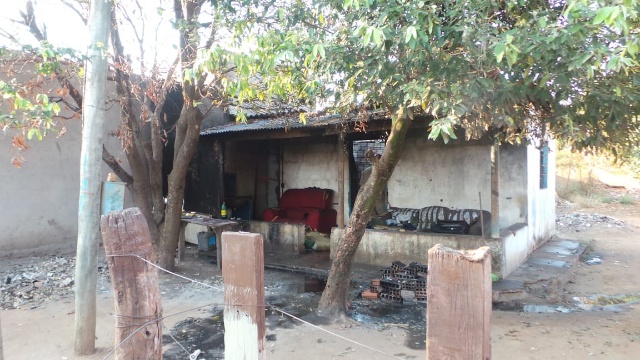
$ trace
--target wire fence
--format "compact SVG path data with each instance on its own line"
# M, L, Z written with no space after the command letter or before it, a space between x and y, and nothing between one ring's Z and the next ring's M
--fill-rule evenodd
M124 339L112 349L102 358L105 360L115 353L116 350L132 338L136 334L147 326L156 323L161 323L164 329L165 327L163 320L193 311L205 308L229 305L236 306L255 306L270 309L275 312L287 317L307 327L318 330L359 347L382 355L391 359L404 360L394 355L367 345L336 333L320 326L313 324L290 313L276 306L268 304L262 304L258 305L252 304L228 304L216 302L212 302L176 312L156 318L144 318L149 320L141 324ZM216 291L225 292L221 288L181 275L163 268L152 262L140 256L133 254L124 254L122 255L107 255L107 257L134 257L152 266L165 273L191 282ZM185 353L189 360L196 360L201 353L199 349L190 351L168 331L169 336ZM130 315L114 314L115 319L132 319ZM137 321L142 318L136 317Z

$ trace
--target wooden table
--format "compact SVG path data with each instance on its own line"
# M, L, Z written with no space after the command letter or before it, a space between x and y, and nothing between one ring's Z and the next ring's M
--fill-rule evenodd
M221 270L221 254L222 232L225 231L229 231L238 230L239 223L235 221L224 219L218 219L209 217L197 216L190 218L182 218L179 236L178 249L178 257L179 261L184 261L185 243L185 233L186 225L190 223L208 227L209 231L215 232L216 236L216 256L217 268Z

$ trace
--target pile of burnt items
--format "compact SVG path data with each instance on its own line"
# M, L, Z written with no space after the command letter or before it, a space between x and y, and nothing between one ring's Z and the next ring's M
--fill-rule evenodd
M426 302L427 293L426 288L427 275L428 269L427 265L414 262L407 265L399 261L395 261L388 267L381 269L382 277L371 281L369 288L362 293L362 297L366 299L385 299L396 303L413 302Z

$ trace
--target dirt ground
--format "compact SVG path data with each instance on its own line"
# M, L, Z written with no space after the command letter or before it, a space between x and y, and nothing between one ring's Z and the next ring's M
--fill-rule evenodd
M551 359L576 360L591 357L611 359L636 359L640 357L640 304L616 308L612 311L582 311L567 313L529 313L494 310L492 318L492 359ZM414 312L398 321L392 316L381 315L379 319L320 326L333 333L328 333L277 314L268 315L267 346L269 359L425 359L424 332L415 331L414 323L424 323L424 309L418 307ZM96 354L83 357L73 356L74 307L72 294L57 300L45 302L34 308L3 310L1 316L5 360L34 359L108 359L113 343L114 326L112 296L107 283L102 282L98 285ZM635 205L602 204L590 209L563 208L558 211L583 211L608 215L627 222L627 227L613 228L597 224L584 231L559 233L560 237L579 240L589 244L588 256L598 256L603 260L601 265L578 264L571 268L573 279L565 288L566 300L575 296L640 294L640 201L637 192ZM187 319L193 323L219 320L222 297L221 291L166 275L160 275L165 318L163 331L178 336L185 331L176 326ZM268 302L284 304L291 303L289 308L301 316L310 314L312 309L307 309L315 296L299 290L302 285L293 277L269 271L266 281ZM194 254L193 260L182 264L179 270L188 276L196 278L211 286L222 288L216 268L205 261L197 261ZM172 339L165 337L165 358L188 358L186 350L193 351L193 346L183 350L175 346ZM222 334L206 334L209 341L219 341ZM291 297L278 301L277 297L284 293ZM209 354L198 359L212 359L218 356ZM14 264L3 260L0 267ZM180 355L166 356L170 352Z

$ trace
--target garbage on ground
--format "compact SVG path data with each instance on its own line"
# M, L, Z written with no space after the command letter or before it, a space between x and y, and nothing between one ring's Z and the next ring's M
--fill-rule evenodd
M329 251L330 247L330 238L324 234L318 232L312 231L307 231L305 235L304 246L306 251L314 251L318 252L325 251Z
M588 229L596 225L602 225L609 227L623 228L628 226L626 222L617 219L610 216L594 213L590 213L574 212L576 213L557 214L556 219L556 223L558 231L567 231L580 232Z
M593 257L591 258L586 260L585 263L589 265L598 265L602 264L602 259L598 257Z
M422 263L413 262L407 265L399 261L394 261L390 267L381 269L382 275L381 279L375 279L371 281L369 288L362 293L362 297L368 299L384 299L399 303L410 301L426 302L426 286L428 267Z
M39 258L34 258L29 261L25 261L10 268L6 267L0 271L0 277L3 281L0 285L0 309L35 308L47 301L73 296L74 292L75 262L75 257L56 256L43 260ZM98 265L98 289L109 289L109 276L106 264L102 263Z
M573 297L574 301L579 308L585 310L619 310L621 306L636 304L640 303L640 293L630 293L632 294L612 295L598 294L590 296L577 297Z

